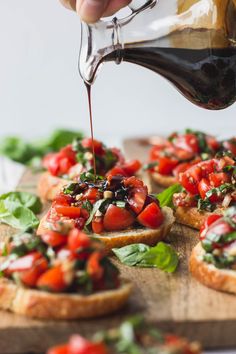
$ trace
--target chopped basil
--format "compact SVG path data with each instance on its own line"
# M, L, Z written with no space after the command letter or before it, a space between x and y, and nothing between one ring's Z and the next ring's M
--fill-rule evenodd
M103 204L105 204L111 201L107 199L100 199L102 200L98 200L93 206L93 208L88 219L89 220L87 220L85 225L87 226L88 225L92 222L93 218L95 215L97 211L101 211L102 212L101 210L103 210L102 208Z
M208 263L212 264L218 268L221 269L230 268L236 261L236 257L222 254L221 256L215 256L215 255L211 253L207 253L203 256L203 260Z
M198 206L197 206L199 211L205 210L206 211L213 212L215 210L216 206L214 203L210 202L210 200L208 199L204 199L204 200L200 198L198 200Z
M91 171L90 171L86 172L85 172L80 175L80 180L83 182L91 182L95 183L96 181L103 180L104 178L104 177L97 175L95 176L92 169Z
M172 208L174 207L173 202L173 195L176 193L180 193L183 189L183 187L179 184L175 184L166 189L162 192L156 195L156 197L159 201L161 207L167 206Z
M207 143L206 136L206 134L200 131L196 131L191 129L186 129L185 132L187 134L193 134L197 137L198 141L198 143L201 153L205 153L210 154L212 153L212 151L209 147Z
M235 186L229 183L226 183L216 188L213 188L206 193L206 198L210 198L212 195L216 195L225 194L235 189Z
M174 249L169 245L162 242L159 242L156 246L152 247L148 246L144 244L134 244L130 245L120 248L113 249L114 254L117 256L122 263L129 266L148 267L154 267L170 273L174 272L176 270L178 263L178 256Z

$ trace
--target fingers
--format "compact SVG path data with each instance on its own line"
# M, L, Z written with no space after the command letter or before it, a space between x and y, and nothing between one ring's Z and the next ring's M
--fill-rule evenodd
M108 5L104 13L103 14L104 17L113 15L113 14L117 12L122 8L128 5L132 0L113 0L109 1Z
M108 5L109 1L110 0L78 0L77 3L76 9L82 20L89 23L93 23L99 20L103 15Z
M128 5L132 0L60 0L63 5L68 8L72 10L76 10L80 16L82 20L89 23L93 23L97 21L102 17L107 16L111 16L122 8Z

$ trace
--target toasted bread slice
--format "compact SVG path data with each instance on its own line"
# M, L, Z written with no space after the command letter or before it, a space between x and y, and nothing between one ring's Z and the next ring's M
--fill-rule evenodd
M164 217L164 221L162 225L157 229L140 228L124 230L115 232L108 232L100 234L91 234L95 237L103 242L105 246L105 250L108 252L113 248L122 247L126 245L137 243L142 243L147 244L151 246L155 245L157 242L164 239L170 231L173 224L175 220L172 209L165 207L161 210L163 210ZM46 215L41 221L37 232L39 235L43 233L48 230L48 224L47 226Z
M0 309L7 310L19 314L34 318L47 319L67 320L97 317L112 313L123 307L127 301L132 289L132 285L130 282L123 280L120 287L114 290L108 290L95 293L91 295L67 294L68 293L58 294L50 293L45 291L35 290L24 288L5 278L0 278Z
M236 271L227 269L220 269L216 268L213 264L209 264L203 261L203 257L205 253L205 251L202 247L201 243L198 243L192 251L189 263L190 270L193 276L200 282L208 287L212 288L216 290L227 292L236 294Z
M195 207L177 207L175 214L176 220L179 223L199 230L208 216L212 214L212 213L204 211L200 211ZM223 208L219 208L214 211L214 214L223 214Z
M165 187L169 187L174 184L178 182L177 181L176 177L173 176L163 175L159 173L155 172L151 172L150 175L153 181L159 185Z
M43 200L50 201L52 201L64 186L71 182L67 180L59 177L53 176L48 172L44 172L41 176L38 183L38 193L39 197Z

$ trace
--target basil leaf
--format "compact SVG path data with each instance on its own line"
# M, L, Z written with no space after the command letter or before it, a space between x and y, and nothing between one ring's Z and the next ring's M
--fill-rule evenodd
M158 162L151 162L149 163L144 165L143 168L144 171L151 169L157 166L158 166Z
M92 222L93 218L98 210L99 210L103 203L109 201L106 199L100 199L102 200L98 200L93 206L93 208L87 221L86 222L85 226L89 225Z
M169 273L173 273L176 269L178 264L178 256L174 249L169 245L165 243L161 242L160 242L154 247L150 248L150 249L145 255L139 265L139 266L146 267L155 267Z
M218 195L222 193L222 194L226 194L226 193L235 189L235 186L229 183L226 183L216 188L214 188L210 190L206 193L206 198L210 198L211 196L216 194Z
M174 272L176 270L178 263L178 256L174 249L169 245L162 242L159 242L155 247L151 247L144 244L136 244L130 245L117 249L113 249L114 254L117 256L122 263L129 266L148 267L154 267L170 273Z
M134 266L138 264L142 260L146 253L150 250L150 246L143 244L132 244L130 245L119 248L115 248L111 250L114 252L114 253L123 264L130 266Z
M9 208L11 207L11 203L13 205L25 206L24 207L28 208L35 213L40 213L40 212L42 208L42 204L40 200L36 195L26 192L9 192L9 193L1 195L0 200L4 200L5 205Z
M183 189L181 185L179 184L175 184L166 189L162 192L156 195L156 197L159 201L161 207L167 206L172 208L174 207L173 202L173 195L182 191Z
M0 222L1 222L18 229L23 229L25 230L31 228L37 228L39 224L39 220L31 210L27 208L22 206L12 205L11 211L5 207L4 201L0 201Z

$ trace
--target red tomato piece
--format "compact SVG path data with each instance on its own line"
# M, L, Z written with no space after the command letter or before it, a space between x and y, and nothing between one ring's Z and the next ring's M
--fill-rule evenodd
M34 265L36 261L42 258L42 254L41 253L36 251L37 252L32 252L11 262L7 269L8 274L9 273L25 271L31 269Z
M83 195L82 199L85 200L98 200L100 198L101 194L98 190L97 188L91 188L93 187L89 188L83 193Z
M87 263L87 271L91 278L95 281L96 281L100 280L103 276L104 272L104 268L101 266L100 262L103 257L103 254L100 252L96 252L95 250L89 257Z
M62 175L67 174L70 169L73 165L70 160L66 157L62 158L61 158L59 162L59 169L60 175Z
M108 231L117 231L122 230L127 228L133 224L135 219L134 218L132 214L127 210L123 208L121 208L111 204L108 208L105 214L103 221L104 229Z
M79 218L81 213L81 211L80 207L70 206L63 205L57 204L55 204L54 207L57 213L63 216L68 217L73 219L74 218Z
M213 187L218 187L223 184L226 183L230 182L230 177L227 173L223 172L218 172L220 173L211 173L209 176L209 180Z
M202 199L205 199L206 197L206 193L212 189L213 187L211 186L209 181L205 178L204 178L199 182L198 186L198 190L200 195Z
M209 227L211 225L218 220L222 218L222 216L221 215L213 214L211 215L209 215L204 222L200 229L200 238L202 241L205 237Z
M141 162L138 160L131 160L133 161L129 161L125 163L122 167L128 176L133 176L141 167Z
M233 155L236 155L236 138L234 138L227 141L224 141L223 143L223 147L227 150L231 152L232 152Z
M104 343L93 343L87 340L79 335L74 335L70 338L69 345L70 354L108 354L108 351Z
M58 232L51 230L47 230L46 232L41 235L41 237L44 242L52 247L55 247L63 245L67 242L67 238L66 236L61 234Z
M142 225L149 228L153 228L153 229L157 228L163 223L164 217L162 212L160 208L157 204L153 202L147 206L146 207L139 215L137 218L138 222Z
M93 232L97 234L101 234L103 230L104 230L102 217L95 217L92 222L92 228Z
M147 194L147 188L144 184L143 181L142 181L135 176L130 176L132 177L125 178L123 181L125 187L132 188L145 188Z
M179 161L177 159L169 157L159 157L158 162L158 171L160 174L167 175L171 175L173 170L177 165Z
M76 152L74 151L73 150L71 145L68 145L66 146L60 150L59 154L61 158L66 158L73 166L76 162Z
M181 149L185 150L194 154L198 154L200 150L199 147L197 136L191 133L187 133L189 134L180 135L173 139L173 145Z
M47 354L71 354L70 350L69 349L69 345L65 344L66 345L62 345L50 348L47 352Z
M104 155L105 151L103 145L100 141L94 140L96 139L92 140L91 138L84 138L81 143L83 147L88 149L92 151L94 146L94 150L95 154L100 155Z
M54 204L66 205L70 205L72 201L72 200L71 196L63 193L58 193L55 198L54 200Z
M40 276L37 282L37 287L39 288L48 290L54 292L61 292L67 288L69 284L70 280L67 276L63 270L61 265L58 265L51 268L44 273Z
M132 189L129 194L128 201L130 208L137 214L139 214L142 210L146 200L147 196L147 188L143 186L143 187L132 188Z
M47 154L43 159L43 167L47 169L53 176L55 176L59 175L60 163L60 156L57 154L59 153L49 153L51 154Z
M32 268L19 274L21 282L25 285L31 287L35 287L38 279L48 268L48 264L47 260L43 257L42 257L36 261Z
M207 134L206 139L207 145L209 146L211 150L216 151L220 148L220 144L215 137L208 135Z
M77 229L74 229L70 231L68 237L68 247L72 253L77 254L77 251L80 251L81 249L90 247L91 243L91 240L88 235L87 235L83 232Z
M119 176L117 175L126 177L128 176L124 169L122 167L116 166L115 167L111 169L111 170L107 172L106 176L109 178L110 177L117 176Z

